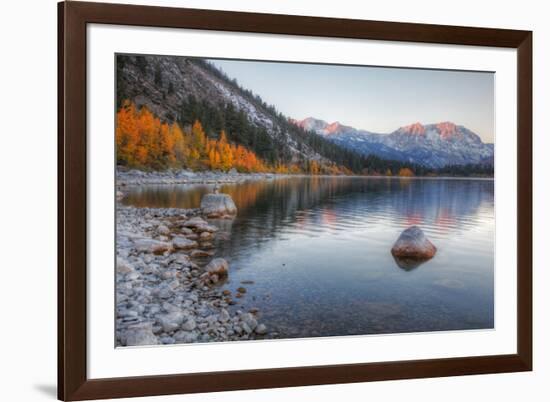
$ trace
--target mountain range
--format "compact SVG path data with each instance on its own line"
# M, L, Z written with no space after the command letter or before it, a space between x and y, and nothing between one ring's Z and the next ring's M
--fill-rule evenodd
M493 154L493 145L483 143L477 135L464 127L450 123L423 125L417 123L397 130L389 134L379 134L343 125L337 122L330 124L320 119L310 118L298 121L285 116L248 89L242 88L239 84L206 60L186 57L134 55L117 55L116 78L116 91L118 108L127 99L139 107L145 106L162 121L179 123L184 127L198 120L202 123L208 136L218 137L223 129L228 139L253 151L261 158L273 166L280 163L306 166L314 160L322 166L343 166L354 172L397 172L400 168L409 166L416 170L419 166L437 168L449 165L492 164Z
M463 126L448 122L424 125L420 123L416 123L402 127L388 134L379 134L359 129L336 122L331 123L311 117L301 120L292 120L293 123L307 131L317 134L337 144L365 155L375 155L382 158L396 160L418 164L434 168L438 168L449 165L484 164L493 164L494 144L484 143L478 135Z

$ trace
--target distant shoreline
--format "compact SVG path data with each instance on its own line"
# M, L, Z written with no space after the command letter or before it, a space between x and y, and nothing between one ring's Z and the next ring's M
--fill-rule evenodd
M422 180L483 180L494 181L494 177L451 176L416 176L406 177L394 175L390 176L364 175L318 175L296 174L260 173L240 173L233 171L228 172L210 171L175 170L159 171L143 171L134 169L126 171L117 169L116 174L116 186L152 185L202 184L221 184L238 183L246 181L268 180L285 178L316 177L324 178L335 177L379 179Z

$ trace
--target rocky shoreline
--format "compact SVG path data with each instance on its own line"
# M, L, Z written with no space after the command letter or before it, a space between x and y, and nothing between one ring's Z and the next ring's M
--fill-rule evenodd
M125 186L146 185L151 185L200 184L210 184L241 183L247 181L267 180L288 177L310 177L310 175L302 174L288 175L290 174L264 173L240 173L233 169L227 172L215 171L195 171L187 170L145 171L133 169L129 170L117 168L116 175L116 185L119 190ZM433 177L427 176L402 177L396 176L374 176L364 175L342 176L318 175L315 177L366 177L374 179L386 179L425 180L494 180L494 177L472 177L450 176L437 176Z
M233 169L228 172L208 171L175 170L157 171L148 172L134 169L130 170L125 170L117 169L116 176L116 181L118 187L137 185L166 184L191 184L238 183L246 181L270 179L284 175L269 173L240 173Z
M277 337L277 333L271 332L260 320L260 312L256 309L245 312L238 309L238 299L245 295L246 289L241 286L234 295L227 289L223 290L221 285L231 277L230 265L222 258L213 258L216 237L224 238L217 227L205 218L200 209L152 208L128 207L118 204L117 212L116 314L116 346L129 346L264 339Z
M247 295L247 288L254 282L244 281L232 292L223 285L231 281L231 268L226 260L215 254L216 247L229 238L230 233L224 231L224 219L233 219L238 210L228 194L218 193L218 186L214 186L214 192L204 195L199 208L191 209L169 208L138 208L117 203L116 224L116 346L132 346L279 338L280 333L261 322L261 313L256 307L243 312L239 306ZM283 175L174 171L149 173L137 171L117 172L117 200L125 198L124 185L196 183L224 183L277 178ZM413 269L434 255L436 249L419 228L411 227L404 231L391 249L400 268Z

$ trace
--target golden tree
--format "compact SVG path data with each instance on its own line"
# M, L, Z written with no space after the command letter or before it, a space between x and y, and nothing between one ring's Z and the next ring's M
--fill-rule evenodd
M399 171L398 175L401 177L413 177L414 175L413 171L409 168L401 168Z

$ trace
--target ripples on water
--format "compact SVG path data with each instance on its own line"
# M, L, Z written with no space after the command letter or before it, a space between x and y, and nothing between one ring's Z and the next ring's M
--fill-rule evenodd
M231 194L240 212L234 221L211 221L227 234L218 237L216 255L230 260L230 281L222 286L233 291L244 281L255 281L236 307L245 310L255 306L260 309L262 322L279 332L281 337L300 337L493 328L494 182L489 180L398 179L376 178L330 177L295 178L224 185L220 191ZM130 187L124 203L142 207L198 207L203 194L213 189L207 185ZM391 247L403 229L418 224L439 250L434 258L414 269L401 269L390 254Z

